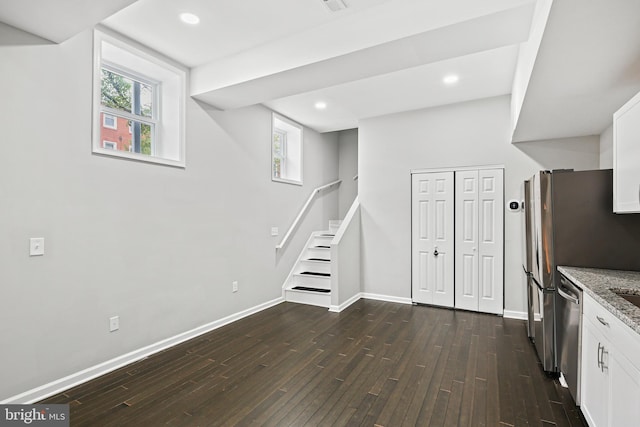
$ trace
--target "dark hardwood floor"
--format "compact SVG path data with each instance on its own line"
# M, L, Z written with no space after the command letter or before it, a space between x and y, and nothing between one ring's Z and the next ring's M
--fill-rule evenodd
M413 306L361 299L339 315L317 307L284 303L211 332L47 399L46 403L70 403L72 426L249 426L457 426L585 426L567 390L543 373L532 346L526 337L525 322L495 316L421 306Z

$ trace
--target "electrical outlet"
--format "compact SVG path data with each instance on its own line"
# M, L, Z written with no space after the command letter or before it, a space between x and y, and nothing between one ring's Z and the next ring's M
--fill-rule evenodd
M110 327L109 328L110 332L113 332L118 330L119 328L119 316L114 316L109 319L109 323Z
M238 292L238 281L233 281L232 284L232 291L233 293Z
M278 236L279 232L279 231L278 227L272 227L271 230L271 236Z
M43 236L38 238L30 238L30 256L40 256L44 255L44 240Z

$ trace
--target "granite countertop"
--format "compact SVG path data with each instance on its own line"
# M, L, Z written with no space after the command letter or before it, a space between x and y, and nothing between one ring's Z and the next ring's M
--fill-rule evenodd
M559 266L558 270L564 275L590 295L606 309L639 334L640 334L640 309L623 298L615 294L612 289L623 293L630 294L640 295L640 272L573 267L563 266Z

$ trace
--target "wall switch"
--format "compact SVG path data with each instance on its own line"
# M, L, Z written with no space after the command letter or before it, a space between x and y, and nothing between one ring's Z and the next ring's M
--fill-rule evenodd
M238 281L233 281L232 284L232 292L238 292Z
M40 256L44 255L44 240L43 236L38 238L30 238L30 256Z
M271 230L271 236L278 236L279 232L279 231L278 227L272 227Z
M109 328L110 332L113 332L118 330L119 328L119 316L114 316L109 319Z

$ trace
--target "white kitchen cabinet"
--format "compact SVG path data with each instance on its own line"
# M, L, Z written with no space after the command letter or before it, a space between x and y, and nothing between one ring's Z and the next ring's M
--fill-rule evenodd
M613 193L613 210L617 213L640 213L640 92L629 101L614 114L613 125L613 132L614 136L613 151L614 186Z
M640 395L640 336L585 293L583 309L582 355L581 409L590 427L614 427L637 426L640 419L640 403L638 399Z
M609 343L599 330L588 322L583 322L582 362L581 403L581 407L583 414L591 427L602 426L608 425L608 406L609 385L610 381L608 369L604 369L602 358L603 354L607 357L611 347ZM606 357L604 363L607 363Z
M610 359L610 384L612 392L609 410L609 426L640 426L640 370L624 354L618 354Z

